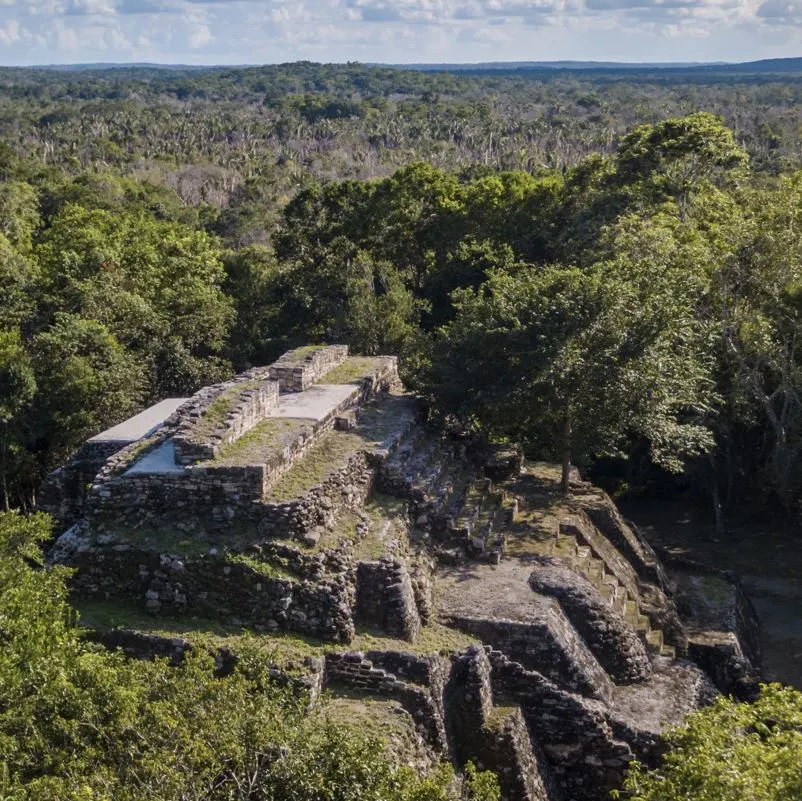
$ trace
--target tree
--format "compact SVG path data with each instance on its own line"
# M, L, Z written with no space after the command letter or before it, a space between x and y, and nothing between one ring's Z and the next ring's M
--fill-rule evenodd
M211 383L224 377L231 369L219 356L233 321L233 305L220 288L226 276L215 243L208 235L177 223L157 221L140 212L114 214L105 210L90 210L66 203L52 222L36 253L41 268L44 299L42 312L45 319L59 312L67 312L103 323L122 345L137 354L148 375L147 396L153 398L194 391L205 383Z
M126 350L103 324L73 315L60 313L55 316L54 324L36 336L31 345L32 360L38 391L32 417L36 424L36 446L44 462L41 469L46 472L92 435L130 416L141 404L145 388L144 370L132 353Z
M648 439L654 461L680 472L684 459L712 448L712 441L699 416L710 401L711 385L693 313L694 285L678 263L653 264L645 251L641 261L626 256L582 270L560 265L509 274L495 271L478 290L458 290L453 296L458 315L438 334L432 350L431 366L422 383L438 410L486 427L493 434L522 437L531 449L562 458L562 490L568 491L571 462L599 454L618 454L627 437L637 433ZM654 244L657 251L671 244L670 232Z
M672 118L653 125L637 126L622 138L616 158L616 179L624 184L642 183L644 189L669 197L681 202L693 191L707 181L729 177L748 165L748 156L736 143L733 133L720 118L705 112L698 112L682 118Z
M802 796L802 694L793 688L772 684L762 686L761 694L755 703L740 703L720 696L713 705L689 715L684 723L667 734L669 749L658 768L651 770L636 762L631 764L625 784L626 795L616 794L634 801L736 801L794 801Z
M29 355L26 350L18 329L4 330L0 329L0 486L2 509L7 511L10 507L9 478L19 470L25 447L24 424L25 414L36 392L36 383Z

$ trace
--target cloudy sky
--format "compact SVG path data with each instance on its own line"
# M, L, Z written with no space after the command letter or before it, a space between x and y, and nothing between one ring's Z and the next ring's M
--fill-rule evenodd
M802 55L802 0L515 0L0 0L0 61L1 65L141 61L198 64L258 64L299 60L385 62L467 62L503 60L732 61Z

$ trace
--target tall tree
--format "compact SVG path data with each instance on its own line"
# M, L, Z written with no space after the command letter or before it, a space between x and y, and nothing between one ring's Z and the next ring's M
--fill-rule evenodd
M693 313L694 286L674 264L653 265L647 257L640 262L622 258L583 270L560 266L520 271L513 275L496 271L480 289L454 292L457 314L454 321L440 331L433 348L431 368L423 384L439 410L485 425L494 433L521 437L532 447L553 456L559 454L563 465L562 486L568 492L571 462L599 454L618 454L627 437L636 433L649 439L653 459L673 470L682 470L683 460L711 448L712 440L700 417L711 397L711 384Z

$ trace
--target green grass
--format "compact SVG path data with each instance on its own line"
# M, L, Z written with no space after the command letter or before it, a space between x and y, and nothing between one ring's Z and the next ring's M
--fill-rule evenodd
M324 481L327 476L335 470L343 466L350 456L366 446L365 440L355 433L333 431L328 433L310 447L308 451L289 470L283 474L268 492L269 500L275 502L283 502L299 497Z
M313 550L318 551L334 548L343 541L350 542L354 559L359 560L375 560L382 556L389 542L394 539L406 539L408 535L405 519L407 501L375 492L362 508L370 516L368 532L361 537L356 531L361 519L356 512L346 511L340 513L336 527L333 531L325 533ZM380 539L380 534L387 523L389 523L385 538Z
M285 363L298 362L302 362L313 353L326 347L326 345L318 344L313 344L295 348L280 358L278 364L281 365Z
M511 714L518 708L513 706L493 706L486 722L486 729L497 732L503 729L504 724Z
M188 615L155 617L131 602L103 600L75 599L72 604L79 614L79 625L84 628L103 629L112 629L117 628L142 631L169 637L176 637L205 632L218 637L225 637L242 633L242 627L232 627L204 617Z
M270 562L266 562L248 554L239 553L230 555L229 560L234 563L239 563L268 578L287 579L297 581L297 577L293 575L288 569L286 561L280 558L275 558Z
M137 549L155 551L181 557L194 558L207 554L212 547L217 547L220 557L229 552L241 551L265 541L265 534L260 534L252 523L246 520L236 519L230 522L225 532L207 531L201 518L197 518L198 527L191 532L182 531L175 526L180 521L162 517L151 523L132 529L125 528L114 518L109 517L101 519L95 518L93 524L95 532L112 534L118 542L128 544Z
M265 659L276 665L298 664L308 657L318 657L330 652L382 650L401 651L419 655L448 654L462 650L477 642L476 638L445 626L435 621L422 628L420 636L414 644L387 636L379 630L366 627L358 627L355 637L349 645L328 643L318 639L294 633L276 633L270 634L251 631L245 627L230 625L204 617L187 614L176 616L152 616L132 603L81 599L76 599L73 603L79 614L79 624L85 628L110 629L115 628L128 629L170 638L180 637L194 643L212 648L228 647L234 652L243 648L254 649L263 654Z
M202 442L220 426L224 424L233 406L234 399L242 392L258 388L264 381L250 381L237 384L225 390L213 400L207 409L193 427L190 433L191 440L198 442Z
M218 465L233 465L242 466L267 463L269 457L279 453L298 439L304 433L311 433L312 425L308 420L292 418L267 418L241 437L236 442L223 446L211 464Z
M317 383L328 384L355 384L374 373L377 368L382 364L382 358L360 357L348 357L343 363L332 369L319 378Z

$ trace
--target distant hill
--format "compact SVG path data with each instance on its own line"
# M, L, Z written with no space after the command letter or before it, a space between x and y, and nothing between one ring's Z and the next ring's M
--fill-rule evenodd
M802 75L802 58L793 57L734 63L720 62L614 62L569 60L469 63L364 64L368 67L392 68L405 71L436 72L469 75L511 75L577 73L588 75L633 76L647 77L656 73L670 80L683 77L702 79L715 76L741 76ZM36 71L50 71L70 73L112 71L116 73L135 72L143 76L212 72L258 68L259 65L225 65L205 66L181 64L137 63L88 63L64 65L43 65L27 68ZM312 66L309 61L290 64L261 65L268 69L272 67Z
M633 73L641 73L658 71L669 74L693 74L700 75L708 73L749 75L760 74L802 74L802 58L779 58L737 63L717 62L673 62L641 63L584 61L496 62L469 64L407 64L385 65L404 70L456 72L475 74L486 72L504 73L550 72Z

